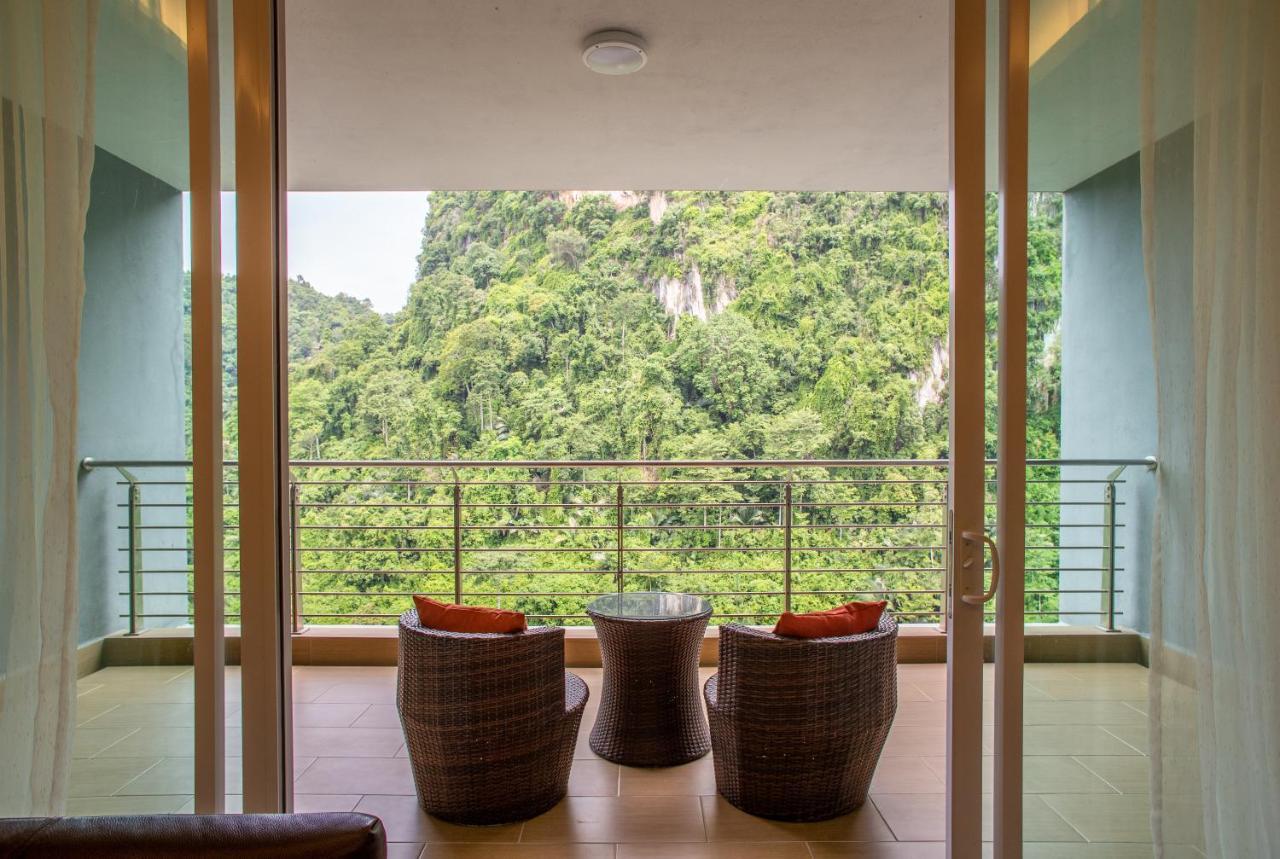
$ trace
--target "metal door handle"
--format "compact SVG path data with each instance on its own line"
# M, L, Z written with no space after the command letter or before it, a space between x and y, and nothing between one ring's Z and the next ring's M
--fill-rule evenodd
M994 540L984 532L978 532L964 531L961 535L966 542L972 543L980 539L990 551L992 562L991 568L992 572L990 587L981 595L961 595L962 602L973 605L982 605L992 600L996 593L998 587L1000 575L1000 562L998 549ZM974 560L970 558L964 562L964 567L969 567Z

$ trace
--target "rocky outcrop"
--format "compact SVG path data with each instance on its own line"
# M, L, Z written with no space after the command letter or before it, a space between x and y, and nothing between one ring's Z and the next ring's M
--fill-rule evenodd
M673 320L687 314L704 321L725 311L738 294L735 281L726 275L720 274L714 277L709 296L697 261L689 264L687 276L682 277L662 276L652 285L655 296L666 312Z
M648 197L649 217L652 223L656 225L660 222L668 207L669 203L665 191L652 191Z
M949 355L947 345L941 341L934 342L929 366L921 372L912 372L909 377L917 386L917 406L923 410L927 405L941 403L946 386L946 378L949 365Z
M705 322L708 314L703 288L701 273L696 262L690 266L686 278L662 275L654 286L654 293L668 315L674 318L687 314L692 315Z
M616 209L620 210L632 207L643 201L644 197L640 193L624 190L605 191L597 190L562 190L554 193L554 197L570 208L587 196L600 195L607 197Z

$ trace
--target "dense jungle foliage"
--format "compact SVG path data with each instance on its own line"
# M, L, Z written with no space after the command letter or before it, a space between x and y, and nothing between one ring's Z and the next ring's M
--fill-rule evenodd
M297 460L587 460L938 459L947 455L948 279L946 198L932 193L468 192L432 194L414 283L403 311L383 317L355 298L326 296L301 279L289 285L290 454ZM845 598L884 592L905 621L936 618L941 580L945 471L909 465L764 467L748 464L734 468L296 467L304 613L312 623L391 621L413 592L454 593L454 511L465 528L459 565L469 602L515 607L555 622L574 622L591 595L616 589L619 564L628 588L712 592L717 616L766 622L783 607L783 568L791 564L795 609L825 607ZM1061 198L1044 194L1030 203L1029 457L1054 457L1058 449ZM235 448L234 330L227 330L227 440ZM1028 590L1053 590L1056 573L1033 572ZM1055 550L1031 552L1028 568L1053 567ZM1053 506L1034 506L1033 525L1057 522ZM989 331L995 331L994 265L988 273ZM994 340L989 349L988 412L995 399ZM1034 499L1056 499L1055 484L1030 483ZM1057 597L1036 594L1028 605L1053 611ZM995 202L989 208L989 252L995 258ZM226 319L233 320L234 280L230 280ZM619 501L627 530L618 548ZM1056 542L1056 529L1043 528L1040 541Z

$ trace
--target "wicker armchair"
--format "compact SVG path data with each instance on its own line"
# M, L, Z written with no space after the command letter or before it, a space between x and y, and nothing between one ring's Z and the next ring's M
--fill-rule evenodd
M422 627L414 610L400 616L397 704L420 804L426 812L446 821L464 824L495 824L528 819L549 809L565 796L579 724L589 696L583 680L563 669L563 629L542 627L515 634L452 633Z
M886 614L875 631L854 636L808 640L781 637L765 631L728 623L719 629L719 672L708 680L704 689L709 718L717 789L731 804L753 815L787 821L821 821L850 812L862 806L896 711L896 622Z

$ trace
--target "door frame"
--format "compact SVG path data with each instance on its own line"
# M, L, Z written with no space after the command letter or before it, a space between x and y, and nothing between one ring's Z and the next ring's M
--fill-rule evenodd
M245 812L287 812L292 810L293 759L291 697L291 603L288 579L289 529L287 495L288 439L287 366L286 188L283 33L285 0L234 0L234 18L237 251L237 380L238 386L241 615L241 661L243 741L243 803Z
M1025 608L1027 345L1029 0L1000 0L998 57L999 237L998 266L999 271L996 534L1003 569L996 596L993 814L995 859L1019 859L1023 851L1023 699Z
M193 597L193 667L195 703L194 806L197 813L223 813L225 806L225 620L222 395L221 203L218 0L186 0L191 228L191 345Z
M984 622L988 601L995 596L995 661L994 855L1000 859L1014 859L1022 854L1022 711L1025 606L1026 384L1029 0L998 0L997 88L998 92L999 290L995 541L988 538L986 521L985 404L986 300L985 296L986 8L985 0L951 0L950 170L951 370L948 539L946 849L950 857L980 856L982 841L982 757ZM983 566L989 546L992 583L988 589Z
M985 312L986 0L951 0L949 148L950 380L949 462L948 475L947 686L945 803L947 856L976 857L981 849L982 807L983 605L972 602L984 593L982 542L972 536L985 533Z

